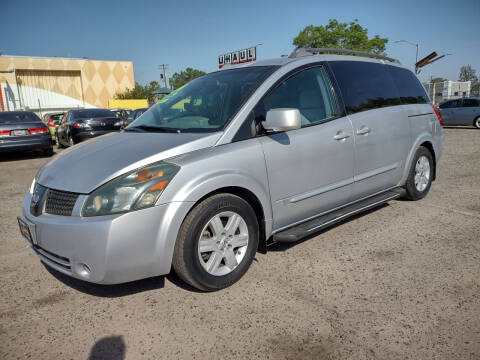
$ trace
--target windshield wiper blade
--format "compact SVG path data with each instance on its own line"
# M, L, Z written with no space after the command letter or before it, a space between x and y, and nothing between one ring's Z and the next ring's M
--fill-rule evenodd
M146 125L139 125L137 126L129 127L124 130L127 131L140 131L142 130L146 132L152 131L150 132L162 132L177 133L181 133L181 130L176 128L162 127Z

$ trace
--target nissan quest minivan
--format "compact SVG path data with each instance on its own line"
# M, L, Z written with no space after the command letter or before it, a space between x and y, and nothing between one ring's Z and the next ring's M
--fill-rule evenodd
M121 132L106 135L69 148L53 158L40 169L23 201L23 215L18 218L21 233L28 239L34 251L45 264L67 275L94 283L115 284L169 273L173 269L187 283L204 291L220 290L239 280L248 269L257 251L265 253L268 246L277 242L294 242L348 217L399 197L418 200L427 194L433 181L443 145L442 119L415 75L393 59L378 55L331 49L297 49L291 56L225 68L196 79L164 98Z

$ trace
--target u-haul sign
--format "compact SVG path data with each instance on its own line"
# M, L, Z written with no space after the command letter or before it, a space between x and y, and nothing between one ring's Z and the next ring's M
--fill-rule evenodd
M232 52L221 55L218 58L218 64L220 69L221 68L228 63L233 65L247 62L251 62L256 60L256 47L250 47L250 48Z

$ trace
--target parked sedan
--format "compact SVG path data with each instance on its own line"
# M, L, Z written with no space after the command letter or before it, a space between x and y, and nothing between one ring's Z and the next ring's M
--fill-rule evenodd
M480 98L465 98L463 99L459 99L449 100L442 103L439 106L443 120L443 125L472 125L479 129L480 129Z
M36 150L41 150L48 155L53 155L53 150L51 136L48 128L37 115L31 112L23 111L7 111L5 112L0 112L0 151Z
M66 113L56 131L57 145L61 147L67 146L71 146L87 139L113 132L120 131L124 124L124 121L120 118L116 117L114 113L106 109L83 109L81 110L71 110Z

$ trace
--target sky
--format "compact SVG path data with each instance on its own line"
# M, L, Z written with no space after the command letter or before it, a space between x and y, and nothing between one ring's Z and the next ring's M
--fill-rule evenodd
M294 49L291 41L307 25L326 25L331 18L347 23L357 18L362 26L368 29L369 36L379 35L389 39L386 51L388 56L399 59L401 63L412 68L415 61L415 46L404 43L398 44L394 40L406 40L419 44L419 59L435 50L439 55L451 54L435 63L423 68L419 76L423 82L435 76L457 81L461 65L471 64L480 78L480 0L430 0L376 1L372 0L352 1L335 0L323 1L284 0L268 1L257 0L229 1L200 0L166 1L118 0L114 1L86 0L1 0L0 22L3 35L0 39L0 53L7 55L72 57L105 60L125 60L133 62L135 81L144 84L159 78L158 64L168 64L167 77L188 67L192 67L208 72L217 70L217 55L259 44L256 59L265 59L291 53Z

